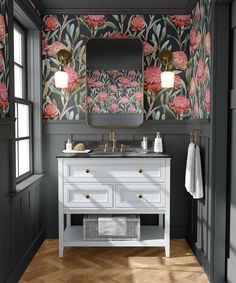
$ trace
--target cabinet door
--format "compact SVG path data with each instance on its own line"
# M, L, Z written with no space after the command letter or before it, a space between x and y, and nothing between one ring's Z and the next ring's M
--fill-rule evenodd
M109 208L113 207L113 186L109 184L84 184L75 183L71 184L65 184L64 187L64 207L71 208Z
M116 202L115 206L118 208L165 208L165 184L150 184L142 183L144 184L125 183L127 184L116 184L116 194L115 196Z

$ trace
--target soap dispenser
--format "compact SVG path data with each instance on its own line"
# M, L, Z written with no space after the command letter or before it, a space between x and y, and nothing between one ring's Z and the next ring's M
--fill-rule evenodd
M162 139L160 136L160 134L158 131L154 142L154 152L158 153L162 153L163 152L163 148Z

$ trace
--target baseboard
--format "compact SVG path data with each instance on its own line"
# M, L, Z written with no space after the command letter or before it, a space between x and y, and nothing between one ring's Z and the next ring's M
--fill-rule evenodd
M21 277L32 259L38 250L45 239L45 232L43 229L38 236L29 248L23 257L19 262L16 267L7 280L6 283L14 283L18 282Z

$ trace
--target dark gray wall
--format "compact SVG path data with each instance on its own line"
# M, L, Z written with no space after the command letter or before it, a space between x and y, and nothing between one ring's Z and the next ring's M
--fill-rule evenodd
M236 221L235 223L236 215L236 174L235 176L236 168L236 147L235 149L236 141L236 1L234 0L231 13L232 13L231 34L232 70L231 85L231 101L230 105L231 111L230 115L231 119L231 151L229 156L231 156L230 161L229 159L230 165L230 172L231 170L230 179L230 209L229 216L230 218L228 223L230 227L229 234L229 244L228 267L228 279L227 277L229 283L234 283L236 276Z

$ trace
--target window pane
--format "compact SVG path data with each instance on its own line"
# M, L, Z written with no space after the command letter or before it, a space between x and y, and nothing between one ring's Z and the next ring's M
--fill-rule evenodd
M29 106L27 105L18 103L18 131L19 135L18 137L20 138L29 136Z
M15 146L16 160L16 177L19 177L18 166L18 143L16 140Z
M18 141L19 145L19 175L23 175L25 173L29 172L29 163L30 165L29 156L29 140L20 140L22 141Z
M22 65L22 35L18 30L14 28L14 61L19 64Z
M15 103L15 116L16 120L15 125L15 137L18 138L18 105L19 104Z
M22 68L19 67L15 65L14 68L15 88L15 97L22 98L23 98L23 86L22 79L23 81L22 72L23 72Z

